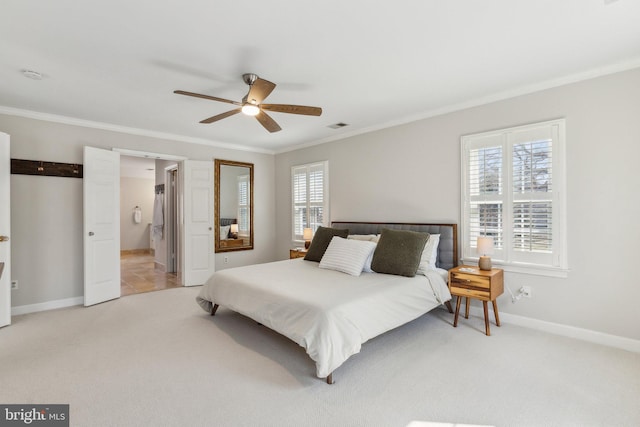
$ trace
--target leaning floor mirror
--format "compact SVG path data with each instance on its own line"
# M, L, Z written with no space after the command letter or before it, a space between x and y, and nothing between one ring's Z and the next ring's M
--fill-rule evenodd
M254 177L253 164L228 160L214 159L215 169L215 252L226 252L253 249L254 236L253 231L253 193Z

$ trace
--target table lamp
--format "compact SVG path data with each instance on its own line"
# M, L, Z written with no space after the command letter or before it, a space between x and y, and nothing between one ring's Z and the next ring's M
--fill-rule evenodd
M231 224L230 227L230 232L233 238L236 239L238 238L239 227L238 224Z
M310 228L304 228L303 233L303 239L305 242L305 249L308 249L310 245L313 235L313 230Z
M493 237L485 236L479 236L477 239L477 253L480 254L478 265L481 270L491 270L492 268L491 258L487 255L493 254L494 248L494 242Z

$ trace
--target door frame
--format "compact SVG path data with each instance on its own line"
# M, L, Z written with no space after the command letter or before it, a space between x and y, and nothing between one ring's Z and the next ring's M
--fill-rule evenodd
M0 262L4 262L4 266L2 271L0 271L0 327L11 325L11 243L10 238L11 234L10 207L10 135L0 131L0 235L5 236L10 240L0 242Z
M180 227L178 227L178 200L180 200L180 189L178 177L179 164L174 166L169 166L164 168L165 178L165 203L167 214L165 223L167 240L166 267L167 273L174 273L180 278L181 267L179 263L179 258L180 247L179 243L181 238L180 233Z

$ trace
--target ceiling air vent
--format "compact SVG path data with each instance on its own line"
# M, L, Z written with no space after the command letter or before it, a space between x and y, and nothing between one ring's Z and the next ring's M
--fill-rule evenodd
M327 127L334 129L340 129L340 128L348 126L348 124L341 122L337 123L332 125L330 125Z

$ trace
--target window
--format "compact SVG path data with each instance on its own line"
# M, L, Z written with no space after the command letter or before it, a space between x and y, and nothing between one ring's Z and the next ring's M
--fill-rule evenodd
M564 152L565 148L565 122L563 119L462 137L462 232L463 260L477 260L476 245L477 237L483 235L494 237L494 251L491 259L497 264L501 264L507 270L563 276L567 268L566 243L566 209Z
M238 222L238 231L240 235L249 236L250 228L249 217L250 203L249 199L250 187L249 189L250 184L249 175L242 175L237 177L238 203L238 210L237 214Z
M315 232L319 226L326 225L329 217L328 200L328 161L307 164L292 167L291 173L292 183L292 237L294 241L303 241L303 228L310 228Z

